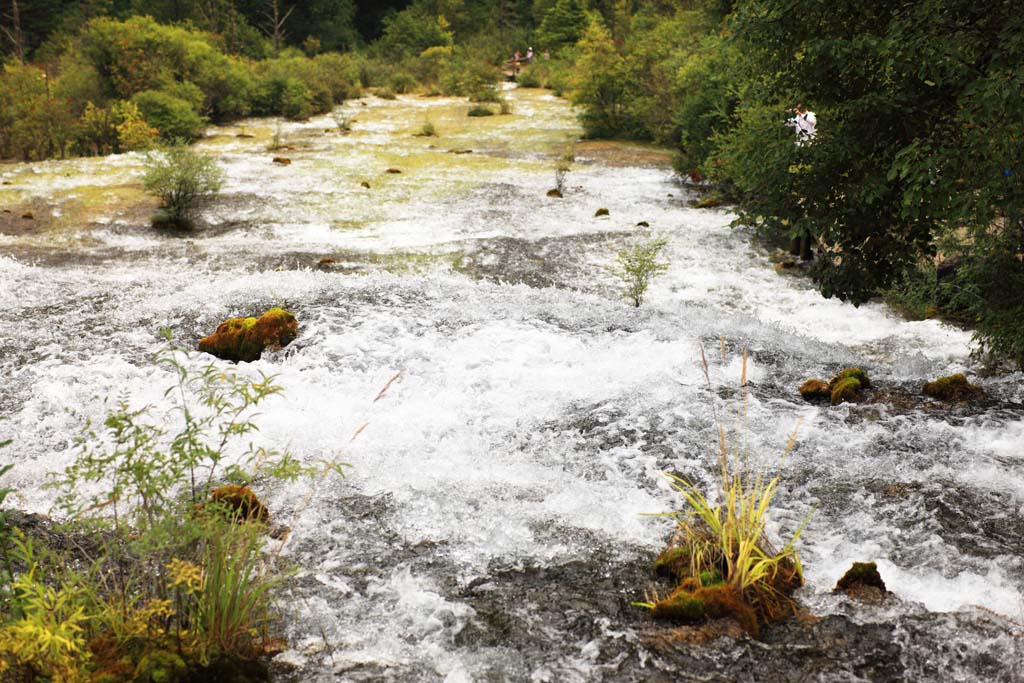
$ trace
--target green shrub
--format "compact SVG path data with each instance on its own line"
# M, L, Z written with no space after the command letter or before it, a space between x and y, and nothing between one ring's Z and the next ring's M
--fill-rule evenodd
M527 66L520 71L516 78L516 83L523 88L537 88L542 87L542 82L541 75L538 69L532 66Z
M473 117L485 117L494 115L494 111L488 107L484 106L476 106L469 110L466 116Z
M652 279L668 269L668 264L657 260L660 253L667 243L667 238L654 238L637 240L630 246L618 252L616 258L616 264L611 271L620 278L626 287L625 294L626 298L632 302L635 307L641 306Z
M169 223L185 227L190 224L190 218L197 204L202 200L216 195L222 185L223 174L213 159L195 152L181 141L161 151L147 156L143 181L146 190L160 199Z
M206 123L205 119L199 115L189 102L167 92L156 90L145 90L132 97L132 102L136 105L148 124L157 129L165 140L191 140L200 135Z

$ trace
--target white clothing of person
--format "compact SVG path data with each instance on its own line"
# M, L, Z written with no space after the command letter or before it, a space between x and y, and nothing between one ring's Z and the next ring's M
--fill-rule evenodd
M786 125L794 128L797 135L797 145L802 145L811 140L816 136L816 115L810 111L804 111L787 120Z

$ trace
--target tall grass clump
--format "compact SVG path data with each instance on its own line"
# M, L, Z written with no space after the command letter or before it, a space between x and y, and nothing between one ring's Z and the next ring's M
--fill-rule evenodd
M798 607L791 593L804 583L802 568L795 545L803 530L803 524L780 549L767 538L766 529L770 509L779 487L780 476L771 476L766 465L749 452L746 436L747 396L747 355L744 351L741 376L742 408L738 411L736 432L730 438L721 419L716 418L717 429L718 490L710 497L695 484L673 474L667 474L675 490L683 497L684 510L665 514L677 521L677 527L668 545L656 562L656 569L676 580L676 588L665 598L653 591L641 605L650 609L655 618L687 623L701 623L709 619L728 617L735 619L749 634L758 635L761 626L795 614ZM795 443L795 429L782 456L787 456ZM704 372L710 389L708 365L702 350Z

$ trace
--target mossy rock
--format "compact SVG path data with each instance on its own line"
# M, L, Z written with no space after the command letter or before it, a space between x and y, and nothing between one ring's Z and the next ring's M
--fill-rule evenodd
M717 208L722 206L726 203L724 197L718 194L711 193L694 202L693 206L700 209L711 208Z
M184 660L179 654L163 650L154 650L144 655L138 665L133 680L149 683L179 683L185 680L189 670L188 666Z
M392 174L400 174L403 172L400 168L393 167L386 169L385 173Z
M854 562L851 567L836 584L833 593L846 592L859 587L870 587L879 589L884 592L888 591L879 573L875 562Z
M272 163L279 165L286 166L290 165L292 163L290 159L286 157L277 156L272 159Z
M923 392L926 396L949 402L970 400L984 397L984 390L978 385L970 384L963 372L952 375L939 378L924 385Z
M841 380L849 378L854 378L858 380L862 388L867 389L872 387L871 383L866 373L860 368L853 367L844 369L835 375L830 382L830 386L834 386Z
M557 189L552 189L547 192L547 197L552 198L563 198L562 192Z
M830 403L834 406L846 402L855 402L861 398L861 382L854 377L848 377L839 380L832 385L830 396Z
M216 506L228 514L233 519L241 523L251 521L256 521L268 525L270 521L270 512L249 487L236 485L226 485L215 489L211 492L211 500Z
M691 592L682 588L676 590L668 597L655 603L651 613L655 619L687 624L696 624L708 619L731 618L741 625L744 630L754 636L758 635L760 627L755 612L732 587L724 584L703 587Z
M27 220L34 220L34 216L33 212L29 211L27 211L21 215L21 218Z
M687 547L681 546L672 546L665 549L656 559L654 563L654 569L656 574L669 578L680 580L689 572L690 564L690 553Z
M677 623L700 623L705 617L705 609L704 602L691 593L684 591L677 591L665 599L657 602L652 609L652 615L655 619L669 621Z
M828 382L820 379L809 379L799 387L799 392L802 398L807 401L824 400L829 400L831 397L831 390Z
M609 210L606 208L601 208L597 209L594 215L596 217L609 216Z
M366 189L370 189L371 187L370 183L367 181L361 181L360 186Z
M259 359L264 350L280 348L288 344L295 339L298 333L298 324L293 314L281 308L273 308L258 318L233 318L221 323L213 334L200 340L198 350L225 360L250 362Z

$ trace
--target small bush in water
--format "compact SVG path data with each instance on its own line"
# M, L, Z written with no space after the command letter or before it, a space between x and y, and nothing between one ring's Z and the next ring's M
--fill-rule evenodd
M658 260L660 253L667 243L667 238L653 238L634 242L631 246L618 252L612 272L620 278L626 287L625 296L636 308L641 306L652 279L668 269L668 264Z
M181 141L156 153L152 153L146 157L143 181L146 191L159 198L168 223L185 228L191 224L191 215L200 201L216 195L222 186L223 173L213 159L195 152Z

